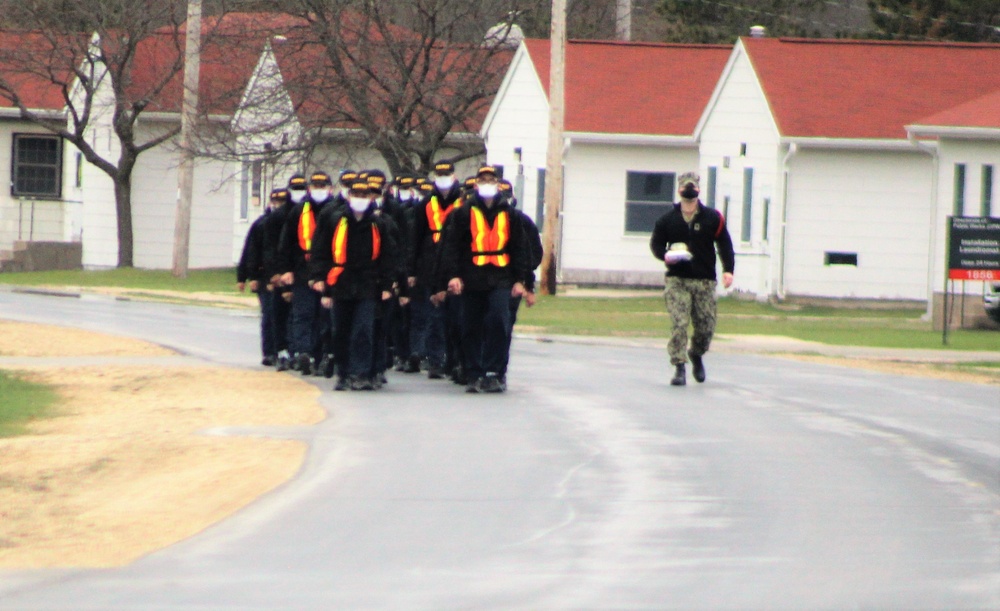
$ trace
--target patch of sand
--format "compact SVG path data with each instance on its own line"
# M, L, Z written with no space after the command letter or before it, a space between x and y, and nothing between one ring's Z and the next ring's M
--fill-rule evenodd
M777 353L772 356L846 367L867 369L886 373L948 380L957 382L1000 385L1000 369L993 367L979 367L954 363L939 363L917 362L877 359L869 359L796 354L792 353Z
M154 344L129 338L115 337L77 329L10 321L0 319L0 356L21 357L50 357L59 356L78 357L89 356L168 356L176 353L168 349Z
M320 390L297 378L273 372L223 368L124 366L55 368L31 367L19 373L28 379L53 386L61 397L54 416L34 423L28 435L0 440L0 568L101 567L120 565L198 533L293 477L304 460L306 445L297 441L204 435L204 429L231 426L299 426L316 424L326 416L317 401ZM81 332L81 343L67 342L66 329L4 322L0 328L0 354L14 354L14 345L59 346L57 353L35 350L32 354L46 356L84 350L87 355L159 354L166 349L147 344Z

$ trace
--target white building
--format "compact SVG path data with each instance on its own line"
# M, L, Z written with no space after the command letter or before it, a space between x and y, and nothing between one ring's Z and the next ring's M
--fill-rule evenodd
M571 41L567 46L564 193L562 216L562 249L558 259L562 282L610 284L654 284L662 281L663 265L650 256L648 242L653 223L675 197L675 176L698 167L699 157L694 131L732 48L727 46ZM521 206L541 226L543 222L543 201L548 129L549 41L528 39L520 46L483 126L489 163L504 166L506 177L516 184L522 181Z
M938 144L918 141L921 119L949 109L961 116L972 112L962 104L1000 90L1000 45L744 38L728 51L714 47L570 42L567 49L565 191L560 278L569 283L659 284L663 267L648 254L649 221L638 225L641 211L653 216L676 197L671 186L659 192L666 200L636 203L637 181L656 174L668 177L690 167L701 168L703 202L724 212L737 252L735 288L760 298L796 296L924 301L939 287L942 214L939 201L950 201L951 165L969 163L968 181L999 162L995 122L976 133L977 142L950 132L956 142ZM548 42L527 40L519 50L483 129L491 163L512 164L518 148L525 171L525 200L539 201L536 173L546 162ZM968 205L966 214L983 211Z

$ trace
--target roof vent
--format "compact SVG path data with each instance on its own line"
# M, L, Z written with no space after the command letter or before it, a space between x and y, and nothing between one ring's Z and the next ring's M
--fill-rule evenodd
M750 36L753 38L762 38L766 37L766 27L759 25L755 25L750 28Z

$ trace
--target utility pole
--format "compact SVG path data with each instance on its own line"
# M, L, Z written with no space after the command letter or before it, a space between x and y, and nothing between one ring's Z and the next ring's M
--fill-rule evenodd
M632 20L633 0L616 0L616 39L622 41L631 41L632 35L631 28Z
M542 295L556 295L558 256L560 251L561 213L563 190L563 168L565 100L566 26L566 0L552 0L549 105L549 128L547 149L543 238L543 255L540 280Z
M173 276L179 278L187 278L189 255L191 214L193 191L194 158L192 150L193 132L197 118L200 66L202 0L188 0L183 83L183 96L181 114L180 150L181 158L178 174L178 196L176 212L173 258Z

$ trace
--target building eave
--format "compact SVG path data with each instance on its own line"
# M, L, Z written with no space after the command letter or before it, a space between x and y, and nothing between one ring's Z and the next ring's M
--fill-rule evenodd
M906 126L908 133L916 137L947 138L970 140L987 140L1000 141L1000 127L973 127L921 125L916 124Z
M601 144L635 146L680 147L696 147L699 143L694 136L634 134L626 134L583 132L565 132L565 138L574 144Z
M912 144L906 139L881 139L847 138L800 137L783 137L780 142L784 145L795 144L801 149L858 150L881 151L912 151Z

